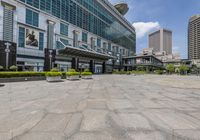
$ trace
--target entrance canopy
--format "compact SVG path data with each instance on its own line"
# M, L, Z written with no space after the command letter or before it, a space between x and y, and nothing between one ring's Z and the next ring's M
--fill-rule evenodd
M57 42L60 43L65 47L63 49L59 49L58 52L61 55L70 55L80 57L84 57L94 59L106 60L112 59L116 58L106 53L100 53L93 50L82 47L79 48L70 46L68 45L66 45L60 41Z

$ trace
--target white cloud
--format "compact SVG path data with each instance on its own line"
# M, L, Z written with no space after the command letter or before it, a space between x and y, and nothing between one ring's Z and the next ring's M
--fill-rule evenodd
M180 49L180 47L178 46L174 46L172 47L173 53L179 53Z
M148 33L155 29L161 28L160 27L160 26L159 22L135 22L137 23L133 23L134 28L135 27L137 35L137 38L142 38L143 37Z

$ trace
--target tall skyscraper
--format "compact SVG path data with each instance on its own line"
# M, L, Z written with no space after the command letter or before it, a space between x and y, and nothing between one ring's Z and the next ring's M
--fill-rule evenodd
M160 29L150 34L149 35L149 48L153 48L154 52L165 52L167 54L172 54L172 31L165 29L161 28L163 29Z
M195 15L191 17L189 21L188 32L188 55L189 59L200 59L200 13L199 15Z

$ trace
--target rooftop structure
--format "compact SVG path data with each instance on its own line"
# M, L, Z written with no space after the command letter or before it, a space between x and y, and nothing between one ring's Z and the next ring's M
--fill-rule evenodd
M127 3L119 3L113 6L118 10L120 14L124 15L128 12L129 8Z

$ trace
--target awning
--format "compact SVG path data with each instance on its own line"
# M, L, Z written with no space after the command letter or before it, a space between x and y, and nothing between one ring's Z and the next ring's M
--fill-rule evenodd
M68 55L72 56L83 57L88 58L95 59L106 60L113 59L116 57L110 56L112 55L100 53L93 50L91 50L84 48L80 47L82 48L71 47L73 46L66 45L60 41L58 42L60 43L65 46L64 47L63 49L59 49L58 52L59 55Z

